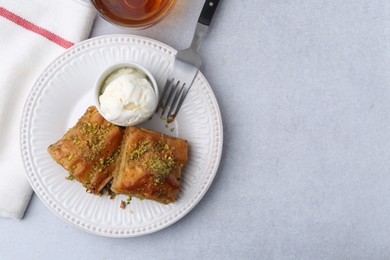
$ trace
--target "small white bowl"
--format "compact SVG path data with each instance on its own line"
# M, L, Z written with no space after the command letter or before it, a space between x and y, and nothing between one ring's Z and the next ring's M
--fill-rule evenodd
M122 63L115 64L110 66L106 69L103 72L97 79L94 86L94 97L95 105L100 114L108 121L116 125L123 126L127 126L136 125L141 123L149 119L153 114L157 106L159 98L159 93L158 86L154 77L146 68L138 64L131 62L120 62ZM104 112L102 111L99 99L100 95L105 91L103 89L105 80L114 72L122 68L132 68L138 70L142 72L146 75L147 79L153 88L156 95L156 104L154 104L154 110L147 117L139 119L133 122L129 123L116 122L115 120L109 120L106 116Z

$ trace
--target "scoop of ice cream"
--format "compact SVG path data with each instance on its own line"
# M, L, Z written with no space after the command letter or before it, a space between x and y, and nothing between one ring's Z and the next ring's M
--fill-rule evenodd
M130 68L123 68L115 71L110 75L106 79L103 86L103 93L99 96L100 108L107 120L123 125L133 124L135 122L149 118L153 114L157 101L157 97L152 86L144 73L138 70Z

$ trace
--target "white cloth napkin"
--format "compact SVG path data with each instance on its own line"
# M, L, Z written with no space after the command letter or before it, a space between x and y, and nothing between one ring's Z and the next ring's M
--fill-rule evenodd
M0 217L21 219L29 202L32 192L25 173L20 150L19 130L21 117L25 100L31 88L42 71L58 56L74 44L89 37L96 12L88 1L73 0L0 0L0 141Z

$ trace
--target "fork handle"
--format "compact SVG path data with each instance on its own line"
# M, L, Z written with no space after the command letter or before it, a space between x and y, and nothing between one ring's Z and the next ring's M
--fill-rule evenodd
M214 15L214 14L219 2L219 0L206 0L200 15L198 22L207 26L209 26Z

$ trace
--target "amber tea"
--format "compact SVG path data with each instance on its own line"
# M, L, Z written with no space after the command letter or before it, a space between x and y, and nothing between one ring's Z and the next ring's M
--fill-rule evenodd
M168 12L172 9L176 0L92 0L93 4L102 16L102 17L111 22L118 25L129 27L147 27L154 24L159 21L166 16Z

